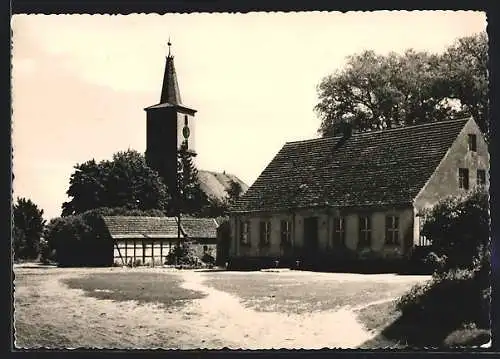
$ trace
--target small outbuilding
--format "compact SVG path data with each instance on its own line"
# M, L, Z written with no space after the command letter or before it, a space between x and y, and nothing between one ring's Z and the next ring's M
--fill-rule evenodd
M201 259L206 252L215 257L217 237L217 222L210 218L181 218L179 227L177 217L154 217L132 216L104 216L103 220L107 231L113 243L113 262L118 265L146 265L159 266L165 263L168 255L179 240L184 241L188 240L197 254Z

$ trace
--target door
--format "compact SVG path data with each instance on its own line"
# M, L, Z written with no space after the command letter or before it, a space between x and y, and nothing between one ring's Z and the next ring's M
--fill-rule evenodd
M318 247L318 217L310 217L304 219L304 248L306 256L313 256L317 253Z

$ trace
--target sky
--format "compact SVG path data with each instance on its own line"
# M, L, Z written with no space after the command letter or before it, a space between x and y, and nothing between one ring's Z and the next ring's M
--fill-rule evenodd
M318 100L316 88L322 78L343 68L347 56L369 49L384 54L393 51L402 54L407 48L440 53L458 38L484 31L487 23L485 13L458 11L379 11L375 12L306 12L292 13L202 14L66 15L14 15L12 19L13 42L12 65L13 149L14 197L28 197L43 209L46 220L59 216L75 165L93 159L110 159L113 153L130 148L144 153L146 146L146 116L144 108L159 102L169 36L183 104L198 111L195 118L197 165L199 169L230 172L251 185L285 142L318 137L319 120L313 109Z

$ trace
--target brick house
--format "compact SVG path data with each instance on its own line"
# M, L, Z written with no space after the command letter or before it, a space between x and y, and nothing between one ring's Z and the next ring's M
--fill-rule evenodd
M411 255L414 248L421 244L419 212L447 196L460 194L476 186L488 186L489 153L483 134L473 119L460 119L386 130L353 134L347 133L343 136L286 143L245 194L232 208L230 216L231 230L230 258L233 263L250 260L295 262L297 260L313 262L320 259L327 262L340 261L348 257L369 258L403 260Z

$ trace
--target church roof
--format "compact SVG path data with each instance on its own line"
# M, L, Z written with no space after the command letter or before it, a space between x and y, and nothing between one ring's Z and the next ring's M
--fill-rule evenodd
M166 59L166 63L165 68L162 88L160 100L161 104L167 103L175 105L180 105L182 104L174 63L174 57L169 54Z
M200 183L200 187L203 191L208 196L212 198L222 199L227 197L227 191L230 187L232 181L239 183L241 185L243 193L248 189L248 185L244 183L241 179L232 174L223 172L224 173L202 170L198 170L198 179Z
M163 108L174 107L177 109L183 110L189 114L193 114L197 111L183 105L182 104L181 97L177 79L177 76L174 64L174 57L170 53L170 49L166 61L163 80L161 94L159 103L145 108L146 111L151 110ZM171 45L169 41L169 46Z
M347 138L337 137L314 139L286 143L249 189L230 210L236 212L281 211L297 208L307 208L319 206L357 207L410 204L432 174L468 120L468 119L438 122L394 129L354 134Z

